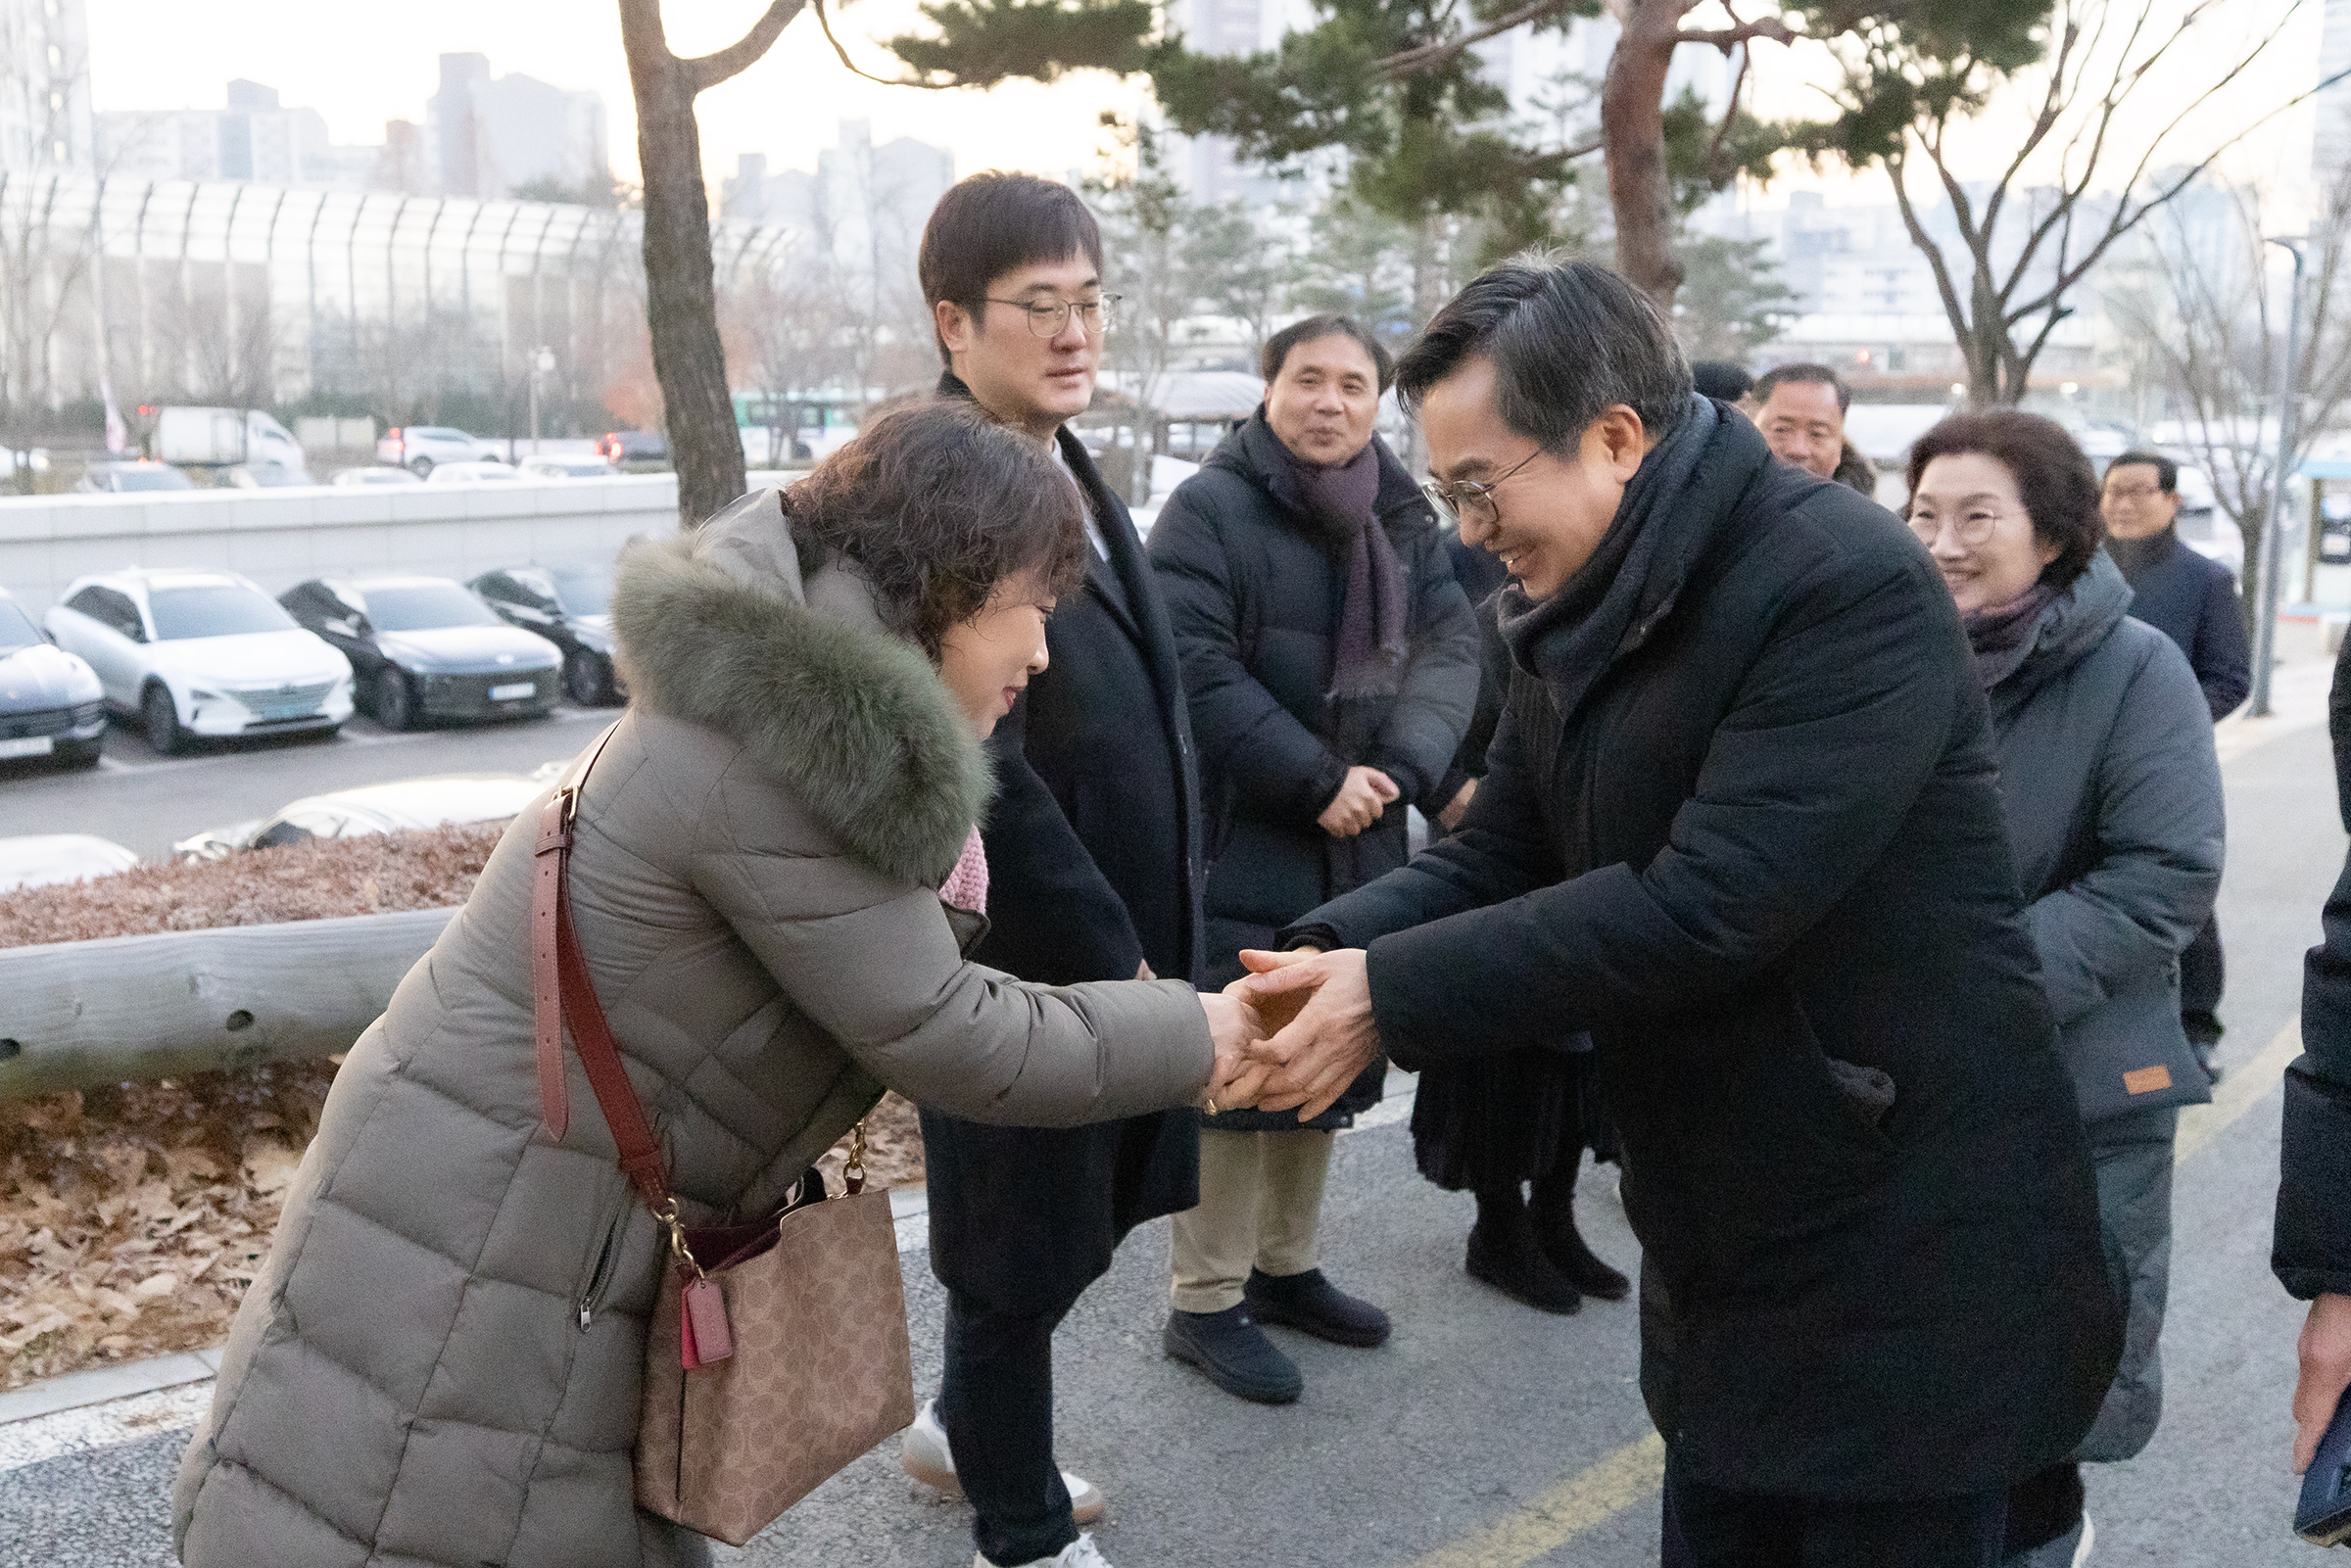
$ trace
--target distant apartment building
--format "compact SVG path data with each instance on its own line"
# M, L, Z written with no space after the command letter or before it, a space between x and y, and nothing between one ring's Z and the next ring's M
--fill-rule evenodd
M563 89L518 72L493 78L486 55L455 52L440 56L440 87L427 103L425 137L439 194L494 199L526 192L543 198L557 193L607 205L611 184L606 119L601 97L594 91Z
M2315 97L2313 177L2323 180L2338 175L2351 161L2351 77L2321 90ZM2323 16L2318 79L2323 82L2351 71L2351 0L2326 0Z
M240 181L274 186L362 189L369 185L381 153L377 147L333 144L323 116L315 109L284 107L277 88L241 78L228 83L222 110L111 111L96 115L97 170L108 177L134 180Z
M955 180L953 152L904 136L876 147L868 120L840 120L835 147L819 151L816 170L770 170L764 154L740 155L737 173L721 181L721 214L725 219L791 231L801 236L805 254L826 256L842 271L912 282L923 228L938 199Z
M88 31L84 0L0 0L0 172L87 173L93 165L93 134L88 67Z

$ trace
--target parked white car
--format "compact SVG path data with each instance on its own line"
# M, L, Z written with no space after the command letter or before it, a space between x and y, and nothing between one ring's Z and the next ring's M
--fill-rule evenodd
M333 486L343 488L397 486L412 486L422 482L416 474L406 469L379 465L374 467L348 468L335 473L329 482Z
M43 834L0 838L0 892L78 881L113 875L138 864L136 853L117 842L90 834Z
M516 462L515 469L522 477L539 480L557 480L613 476L621 472L614 464L601 456L546 454L525 457Z
M412 426L391 428L377 443L378 461L404 467L422 477L444 463L498 460L498 451L493 445L452 427Z
M100 760L107 720L101 685L87 662L54 645L5 589L0 589L0 760L54 758L72 767L95 767Z
M193 736L236 736L337 730L353 713L351 666L341 651L307 630L252 582L231 573L202 570L135 569L76 579L44 621L58 646L86 660L98 676L109 707L141 717L150 745L161 754L174 754Z
M504 463L495 461L458 461L441 464L430 469L423 477L430 484L525 483L526 477Z
M445 825L512 820L548 785L546 780L504 774L432 777L358 787L297 799L270 817L205 832L174 843L173 855L185 860L216 860L240 850L267 848L313 838L342 838Z

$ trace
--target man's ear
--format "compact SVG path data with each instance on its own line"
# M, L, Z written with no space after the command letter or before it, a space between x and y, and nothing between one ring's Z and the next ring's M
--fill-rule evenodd
M1606 409L1592 427L1599 452L1611 476L1621 483L1629 483L1653 444L1639 416L1629 405L1615 404Z
M941 299L933 306L936 329L950 355L968 352L977 334L977 325L967 311L953 302Z

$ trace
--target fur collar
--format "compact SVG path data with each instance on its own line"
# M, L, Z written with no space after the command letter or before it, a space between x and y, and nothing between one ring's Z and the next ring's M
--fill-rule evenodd
M716 730L740 741L854 857L898 879L936 886L951 870L992 788L984 754L934 668L919 650L867 623L804 602L795 565L754 574L742 569L741 539L728 539L724 512L696 534L631 546L621 557L613 603L614 623L634 698L654 710ZM765 554L789 562L790 548Z

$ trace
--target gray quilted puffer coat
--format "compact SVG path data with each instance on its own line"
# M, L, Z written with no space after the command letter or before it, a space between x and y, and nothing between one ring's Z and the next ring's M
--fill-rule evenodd
M889 1087L969 1119L1014 1124L1070 1125L1190 1103L1210 1071L1211 1038L1197 998L1180 980L1038 987L967 963L936 891L988 791L980 747L927 660L882 631L854 579L830 567L802 587L773 498L740 502L690 540L635 548L623 561L614 613L634 700L586 784L572 868L572 907L594 979L692 1221L759 1215ZM465 906L346 1059L293 1188L268 1261L238 1312L210 1413L183 1460L172 1499L175 1544L189 1568L405 1565L625 1568L701 1560L700 1541L633 1508L631 1471L647 1316L657 1289L664 1236L614 1164L614 1147L575 1054L567 1053L572 1113L567 1137L551 1143L536 1093L529 940L535 804L504 837Z

